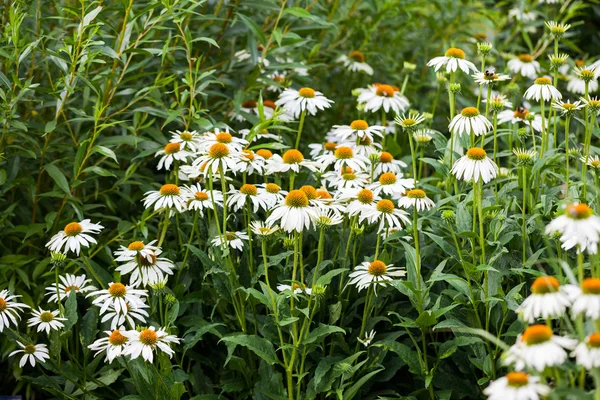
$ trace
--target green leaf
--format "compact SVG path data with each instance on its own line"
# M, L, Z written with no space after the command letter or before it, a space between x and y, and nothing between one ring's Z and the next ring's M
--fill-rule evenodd
M345 400L351 400L358 392L361 387L372 377L383 370L383 368L371 372L365 375L359 379L359 380L346 390L344 391L343 398Z
M339 333L346 334L345 330L339 327L331 325L320 324L318 327L311 331L307 338L303 342L304 344L308 344L316 342L331 334L335 333Z
M118 161L115 153L110 149L106 147L97 145L92 149L92 153L96 152L101 154L112 159L118 164Z
M77 323L78 319L77 306L76 291L71 290L67 299L65 303L65 317L67 319L64 323L64 330L67 331L69 330Z
M302 18L311 18L311 16L310 12L309 12L303 8L299 7L289 7L291 8L287 8L284 10L284 14L288 14Z
M255 335L246 335L240 334L231 336L224 337L220 340L225 342L228 348L228 356L226 361L226 365L231 358L231 357L236 346L240 345L246 347L266 362L271 365L280 363L274 348L270 341Z
M90 307L82 319L81 322L80 339L84 349L93 342L98 332L97 326L98 324L98 307Z
M44 168L46 171L59 187L61 189L67 194L70 195L70 190L68 182L65 176L59 169L56 165L52 164L47 164Z

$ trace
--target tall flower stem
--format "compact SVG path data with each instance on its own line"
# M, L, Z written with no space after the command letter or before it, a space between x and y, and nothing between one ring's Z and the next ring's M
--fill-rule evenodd
M415 245L416 257L415 263L416 271L417 287L420 292L421 288L421 268L420 247L418 226L418 212L415 204L413 207L413 233Z
M545 117L545 102L543 98L544 97L540 98L540 108L542 127L542 137L541 156L543 157L548 145L548 135Z
M197 223L200 211L201 210L196 210L193 220L192 224L192 228L189 239L187 244L186 249L181 267L177 275L177 283L179 280L180 276L182 272L185 267L188 256L189 255L190 247L194 239L196 228Z
M412 164L413 178L415 187L416 187L418 174L417 176L417 165L415 147L413 142L412 131L407 129L406 134L408 135L409 139L410 151L411 149Z
M304 110L301 112L299 125L297 136L295 145L295 149L298 149L299 147L300 142L304 124L306 112L306 110Z
M522 261L524 265L527 260L527 243L526 220L526 215L527 193L528 186L527 181L527 170L525 166L521 166L522 174L523 192L522 215Z
M565 120L565 166L566 194L565 192L567 198L569 192L570 172L570 167L569 162L570 164L569 143L569 135L570 119L572 118L568 114Z
M362 322L360 332L357 338L362 338L364 334L367 321L369 317L372 301L374 289L374 282L368 287L367 294L365 300L365 304L363 312ZM355 352L356 353L359 349L360 342L357 341Z
M499 166L498 153L497 127L498 123L498 119L497 112L493 110L493 159L497 166ZM496 197L496 201L498 201L498 185L496 181L494 184L494 192Z

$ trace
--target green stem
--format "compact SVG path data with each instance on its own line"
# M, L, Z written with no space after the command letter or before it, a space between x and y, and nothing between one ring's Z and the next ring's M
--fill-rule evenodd
M306 111L304 110L301 112L299 126L296 140L295 149L298 149L299 147L301 136L303 129L305 119Z
M527 172L525 166L522 167L523 194L522 215L522 263L525 264L527 260L527 242L526 221L526 215L527 193L528 186L527 183Z

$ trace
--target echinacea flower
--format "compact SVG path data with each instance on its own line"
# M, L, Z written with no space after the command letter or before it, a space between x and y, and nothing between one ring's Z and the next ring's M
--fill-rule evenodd
M564 289L572 303L571 306L571 312L573 317L576 317L582 314L591 319L596 320L600 318L600 278L585 278L580 284L580 286L574 285L565 285Z
M313 220L317 228L324 229L332 227L332 226L341 224L344 220L342 216L336 211L330 208L316 207L314 215L312 216Z
M349 189L342 189L336 194L336 198L339 202L346 203L347 201L346 211L349 216L360 215L364 212L368 211L381 199L377 196L369 189L363 188L351 188Z
M187 204L188 209L191 210L198 211L201 217L204 215L204 210L212 210L214 206L223 207L223 196L221 192L217 190L207 191L202 188L200 184L194 184L190 186L185 186L181 188L181 192Z
M510 71L515 74L520 74L524 77L532 79L536 78L540 70L540 66L539 62L535 61L533 57L528 54L522 54L517 57L509 60L507 64Z
M65 325L60 321L65 321L68 319L59 317L59 310L49 311L44 310L40 308L38 310L32 309L33 317L28 320L28 326L32 327L37 325L37 333L45 330L48 335L51 330L56 330L61 329Z
M586 160L586 157L580 157L580 161L587 164L587 166L598 173L599 171L600 173L600 157L596 155L592 156L589 156Z
M525 92L523 97L529 100L534 99L539 102L541 98L542 100L548 101L562 98L562 94L558 91L558 89L552 85L552 80L547 77L542 77L535 79L534 84L528 88Z
M586 337L585 340L577 345L571 355L571 356L576 358L577 364L589 370L600 367L600 332L594 332Z
M163 251L159 248L155 248L154 252L147 252L144 257L121 257L121 261L125 261L125 264L120 265L115 269L122 275L131 274L129 278L130 285L134 287L152 285L165 279L165 275L173 275L172 271L175 267L172 261L163 257L158 257Z
M292 190L287 195L284 201L274 207L266 221L267 225L271 226L278 224L284 231L289 232L295 231L300 232L304 229L310 229L312 223L312 219L315 215L315 211L314 207L310 206L309 199L303 190Z
M0 334L6 326L8 328L12 324L16 326L18 325L17 319L21 319L19 313L23 311L23 308L30 308L29 306L23 303L19 303L14 300L18 298L23 296L17 295L11 295L8 290L2 290L0 293Z
M169 209L175 209L179 212L182 212L186 210L186 200L181 194L181 189L177 185L171 184L165 184L157 191L149 191L145 193L145 197L143 201L144 206L148 208L154 205L154 211L159 210L164 208Z
M270 236L278 232L279 228L277 225L273 226L268 226L265 222L259 221L251 221L250 226L252 233L260 238L265 238Z
M281 156L274 155L266 162L266 168L268 173L282 173L290 171L290 170L298 174L303 167L313 171L316 170L317 164L312 161L306 160L301 152L295 149L289 149Z
M581 101L576 101L572 103L568 100L567 102L563 102L560 100L553 100L552 107L557 110L561 111L562 115L565 116L565 115L570 116L574 115L578 111L582 109Z
M243 150L248 143L245 139L234 136L230 133L228 127L225 131L221 131L217 128L212 132L208 132L199 137L199 148L198 152L205 155L216 144L226 145L232 155L236 155Z
M353 272L349 274L349 280L348 285L355 285L358 291L369 288L372 284L376 295L378 285L384 286L395 278L406 276L406 271L399 267L395 267L391 264L387 264L379 260L375 260L371 262L365 261L355 267Z
M373 341L375 337L376 331L374 330L369 331L371 332L365 333L365 337L363 339L359 338L357 338L358 341L366 347L370 346Z
M123 334L124 328L123 327L110 331L103 331L108 336L98 339L88 346L89 350L96 351L94 357L101 353L105 352L106 354L105 360L109 362L109 364L116 358L122 355L126 347L129 340L128 337Z
M410 224L410 220L407 213L403 210L398 209L391 200L386 199L382 199L365 210L360 214L359 221L367 220L371 223L379 223L378 232L382 232L388 229L402 229L403 224Z
M90 244L95 244L98 242L89 234L98 234L103 229L103 225L91 223L91 219L86 219L79 222L72 222L66 225L64 229L53 236L46 245L49 250L55 252L62 252L64 247L64 252L72 251L78 255L80 254L81 247L90 247Z
M518 336L515 344L509 348L505 355L505 364L510 365L515 365L515 369L520 371L526 368L532 368L540 372L544 371L545 367L551 367L561 365L569 357L565 349L572 349L576 346L577 341L570 338L554 335L551 328L544 324L529 326L522 334Z
M134 308L127 304L127 313L123 315L122 311L118 312L115 309L114 305L109 306L109 307L101 319L101 323L111 320L110 328L114 330L119 326L123 326L126 321L133 330L137 324L145 324L149 314L145 309L150 307L144 303L140 303Z
M382 108L386 113L391 110L393 113L398 114L404 111L409 105L409 103L405 96L401 94L397 88L393 86L385 84L374 84L365 89L360 89L360 94L357 99L358 104L364 104L364 111L369 112L377 112Z
M170 346L171 343L179 343L179 339L175 336L169 334L161 328L157 329L151 325L149 328L141 331L133 330L123 332L128 339L128 343L122 353L124 355L129 355L132 359L136 359L141 355L145 361L153 362L153 354L157 348L168 355L170 359L174 353Z
M19 365L20 368L24 367L28 361L33 368L36 364L36 359L41 362L45 362L47 358L50 359L49 351L46 344L29 344L25 345L18 341L15 342L22 348L20 350L16 350L10 353L9 357L19 353L25 353L20 360Z
M488 400L538 400L544 398L550 393L550 388L546 385L540 383L540 377L530 375L524 372L510 372L505 376L491 382L489 386L484 390L484 394L488 396Z
M239 231L237 232L227 232L222 236L218 236L211 240L211 244L214 246L218 246L224 249L227 245L234 249L241 251L243 251L244 246L244 242L249 240L248 233Z
M373 172L374 176L379 176L384 173L389 172L394 174L398 174L401 172L401 168L407 167L407 164L400 160L396 160L391 153L384 151L379 153L379 158L376 162L375 168Z
M460 136L465 135L469 135L472 133L476 136L483 135L492 129L492 125L485 116L481 115L478 109L474 107L466 107L458 114L453 118L449 125L449 130L456 135Z
M275 103L292 114L294 118L298 118L302 112L307 112L311 115L316 115L317 111L331 107L333 101L327 98L320 92L308 87L304 87L298 90L292 89L286 89L280 94L279 98Z
M404 115L395 117L394 122L398 125L405 131L409 133L414 132L421 123L425 121L425 117L421 114L417 113L409 112L408 116Z
M367 157L355 153L351 147L345 146L338 146L333 154L325 154L317 157L314 161L322 165L321 170L323 171L328 167L333 164L336 171L340 171L345 167L347 167L357 171L366 171L368 168L369 161Z
M518 124L519 122L523 122L528 125L531 124L534 130L541 133L542 127L542 120L541 116L537 114L533 115L533 121L531 112L520 105L516 110L506 110L499 112L497 116L499 124L503 124L507 122L511 122L513 124Z
M503 74L498 74L492 70L486 70L480 73L479 71L472 75L475 82L481 85L492 85L498 82L509 80L510 76Z
M192 162L193 167L202 167L206 174L218 175L220 173L225 174L228 170L235 174L237 171L238 165L240 158L240 152L234 150L224 143L213 143L208 149L207 153L199 157Z
M462 49L456 48L449 48L446 52L444 56L436 57L430 60L426 65L434 67L435 71L439 71L444 66L447 73L456 72L460 68L465 74L469 74L470 71L476 72L478 70L473 63L465 59L465 53Z
M392 172L385 172L379 176L378 181L369 186L375 195L380 195L384 194L390 196L394 199L398 199L405 193L407 189L412 189L414 186L414 179L405 179L401 173L395 174Z
M342 55L337 58L336 62L342 63L347 70L354 72L363 72L368 75L373 75L373 69L370 65L365 62L365 57L363 53L359 51L352 51L347 55Z
M271 205L269 197L265 194L263 189L251 184L243 184L238 191L234 189L228 192L229 197L227 199L227 206L234 211L237 211L249 204L255 214L260 208L267 212Z
M87 279L85 274L78 276L67 273L65 276L59 276L60 282L57 289L56 282L51 286L45 288L47 296L50 296L48 300L50 302L58 302L58 298L57 291L60 292L60 300L63 301L67 299L72 291L84 294L89 291L96 290L96 287L87 284L92 281L91 279Z
M498 113L507 108L512 108L513 106L512 102L508 100L507 96L501 94L494 96L490 97L489 102L490 109L494 112ZM481 100L485 103L488 103L488 98Z
M145 306L143 298L149 295L146 290L139 289L135 289L131 286L116 282L111 282L107 289L98 290L87 295L86 297L92 297L97 296L92 303L100 308L100 315L104 314L112 305L117 313L127 314L128 310L131 309L143 308Z
M435 206L433 200L429 199L424 191L420 189L414 189L406 191L405 195L398 200L398 206L407 209L415 207L418 212L429 210Z
M190 131L186 130L182 131L176 130L175 132L171 132L172 136L169 143L176 143L180 145L180 150L185 150L191 153L194 153L199 150L199 144L200 134L195 131Z
M354 171L349 168L345 168L340 171L331 171L326 173L322 175L322 179L330 186L335 188L338 190L346 188L363 188L368 184L369 180L369 176L366 172Z
M302 294L304 293L309 295L312 293L312 289L307 287L305 286L307 285L300 285L296 283L292 284L294 285L277 284L277 289L281 292L290 291L294 293L292 294Z
M558 231L561 234L560 239L562 243L562 248L566 250L576 247L578 251L582 252L586 250L591 254L596 254L600 240L600 217L594 215L593 211L588 205L580 203L574 203L566 207L564 213L551 221L546 228L546 234L551 234Z
M531 294L522 303L516 311L526 323L532 323L541 318L545 320L552 318L558 318L564 315L571 303L566 293L560 289L560 284L556 278L549 276L544 277L538 277L533 283L531 287Z
M385 127L377 125L370 126L365 120L354 120L348 125L334 125L332 128L332 132L333 136L340 141L346 141L353 142L367 138L373 142L375 135L383 138L383 132ZM325 148L327 148L327 144L325 144Z
M175 161L180 161L185 163L192 153L182 149L181 144L176 142L174 143L170 142L165 146L163 150L159 150L154 156L162 156L159 161L157 168L157 170L161 170L163 167L167 170L169 170L174 162Z
M465 155L455 162L452 168L451 173L461 180L468 181L474 180L476 182L482 181L486 183L495 178L498 172L498 167L492 160L487 157L487 153L483 149L474 147L469 149Z

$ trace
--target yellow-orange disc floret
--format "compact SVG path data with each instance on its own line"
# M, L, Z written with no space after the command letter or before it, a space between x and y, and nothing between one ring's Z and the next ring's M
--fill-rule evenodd
M358 192L357 196L357 200L362 203L365 204L370 204L373 202L374 196L372 191L368 189L363 189Z
M541 324L537 325L533 325L525 329L525 331L523 332L521 340L525 342L528 345L534 345L546 342L550 340L553 335L551 328L546 325Z
M486 158L487 154L482 148L478 148L474 147L475 148L471 148L467 151L467 155L469 159L474 160L482 160Z
M387 268L385 263L379 260L375 260L369 264L368 269L369 274L377 277L385 275L387 271Z
M270 159L272 156L273 155L271 151L266 149L260 149L256 151L256 154L264 158L265 159Z
M383 151L380 155L379 157L379 161L382 163L391 163L394 159L391 153Z
M397 179L396 175L394 173L390 172L386 172L386 173L381 174L379 178L379 183L382 185L391 185L395 183L396 183Z
M164 150L165 154L169 155L172 154L179 152L181 147L180 143L169 143L165 146Z
M335 151L337 144L332 142L326 142L323 146L325 150L330 151Z
M454 58L463 59L465 58L465 53L462 49L456 48L450 48L446 51L445 55L446 57L450 57Z
M109 288L108 289L109 294L114 297L124 297L127 291L126 286L121 283L116 282L116 283L111 284Z
M376 87L376 95L378 96L389 97L393 97L395 93L394 87L389 85L381 84Z
M600 348L600 332L593 332L588 338L587 343L589 347L598 348Z
M282 189L277 184L271 183L267 183L265 186L265 188L268 193L275 194L280 193L278 192Z
M408 198L417 199L421 199L426 197L426 193L423 190L419 189L412 189L414 190L410 190L406 191L406 195Z
M335 150L334 155L337 159L349 159L353 157L353 152L352 148L345 146L340 146Z
M532 56L528 54L520 54L518 57L521 62L526 63L531 63L533 60L533 56Z
M121 333L120 330L114 330L110 335L108 341L114 346L121 346L128 342L128 338Z
M300 96L306 98L314 98L315 96L315 90L311 88L305 87L304 87L298 90Z
M139 251L143 250L145 246L143 242L141 241L135 241L131 243L130 243L128 247L129 250L135 251Z
M565 215L573 219L579 220L588 218L592 215L592 211L590 207L585 204L582 203L578 204L572 204L568 206L565 212Z
M506 376L509 385L513 387L519 387L527 385L529 381L528 376L528 374L523 372L509 372Z
M393 202L387 199L382 199L377 202L376 207L377 210L382 213L391 214L394 212L395 208Z
M301 187L300 190L304 192L309 200L313 200L317 198L317 192L315 187L309 185L305 185Z
M552 84L552 80L550 78L544 77L538 77L534 82L535 84L540 85L550 85Z
M285 204L289 207L299 208L308 206L309 202L308 198L304 191L300 190L293 190L288 193L285 199Z
M76 222L72 222L72 223L67 224L64 229L64 231L65 235L70 236L75 236L81 233L83 229L81 225L80 224Z
M166 184L161 187L160 191L159 191L162 196L175 196L180 194L180 190L178 186L173 184Z
M461 115L465 117L470 118L478 116L480 114L478 109L474 107L466 107L461 111Z
M588 278L584 279L581 285L582 293L587 294L600 295L600 279L598 278Z
M209 198L207 193L205 192L196 192L194 196L196 200L201 201L205 201Z
M228 156L230 152L229 148L226 144L222 143L215 143L209 148L208 155L210 158L215 159L223 158Z
M289 149L291 150L286 151L282 157L284 163L289 164L297 164L303 161L305 159L304 158L303 154L299 151L294 149Z
M369 126L367 122L363 120L354 120L350 125L350 127L354 130L364 130L368 129Z
M151 346L155 345L158 341L158 337L155 331L150 329L145 329L147 330L143 330L140 334L139 339L144 345Z
M363 63L365 62L365 57L363 53L359 51L353 50L355 51L351 51L348 57L353 60L358 62Z
M541 294L554 293L558 291L560 284L556 278L549 276L544 277L539 277L532 283L531 289L534 294Z
M240 193L245 194L243 195L256 196L257 194L257 187L253 185L249 184L244 184L240 189Z

